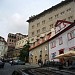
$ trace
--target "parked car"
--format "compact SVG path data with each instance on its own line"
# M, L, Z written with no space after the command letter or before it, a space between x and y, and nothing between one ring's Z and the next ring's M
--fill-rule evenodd
M60 62L56 62L55 61L54 66L60 69L63 69L63 64Z
M4 68L4 61L3 63L0 59L0 68Z
M70 65L69 69L74 69L75 71L75 62L73 62L71 66Z
M8 64L12 64L12 60L8 62L10 63Z
M43 65L45 67L51 66L50 65L50 61L45 61Z
M17 64L20 65L25 65L25 62L20 60L19 59Z
M14 60L10 61L10 64L13 65L25 65L25 62L24 62L20 60Z

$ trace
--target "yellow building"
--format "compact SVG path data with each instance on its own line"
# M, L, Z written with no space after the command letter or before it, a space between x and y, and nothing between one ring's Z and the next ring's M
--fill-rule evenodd
M43 37L42 36L39 40L38 38L37 41L31 45L31 47L29 53L29 62L32 63L37 64L39 59L40 59L44 62L43 63L47 60L49 60L49 55L48 57L49 53L48 55L49 51L48 53L49 49L49 45L48 47L49 43L47 40L51 38L51 34L50 32L47 36Z

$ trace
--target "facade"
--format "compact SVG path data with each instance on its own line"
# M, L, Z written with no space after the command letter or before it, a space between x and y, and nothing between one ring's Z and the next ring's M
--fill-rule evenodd
M5 55L7 55L7 51L8 47L6 42L4 38L0 36L0 58L4 58Z
M55 24L57 21L58 20L64 20L68 21L73 22L73 21L75 18L75 0L67 0L63 1L60 3L54 6L53 6L50 8L40 13L40 14L29 17L29 20L26 21L29 23L29 28L28 35L30 43L33 43L42 36L43 37L49 33L50 33L52 28L56 29L55 28Z
M23 46L27 43L28 39L28 34L26 37L16 42L15 49L23 48Z
M74 52L75 48L75 21L74 23L68 22L64 22L64 23L61 21L62 22L58 21L56 27L55 31L56 29L55 33L56 31L56 35L52 37L49 41L49 60L51 61L56 60L54 61L59 61L59 59L54 59L55 57L61 54L63 54L71 50L73 50ZM61 62L63 62L63 59L60 59Z
M48 60L49 60L49 51L48 53L49 49L49 41L46 40L48 40L55 35L55 32L53 28L52 27L51 32L44 36L39 37L41 38L36 39L36 41L32 43L31 44L30 50L29 53L29 62L32 63L37 64L39 62L37 61L41 59L43 63Z
M52 60L57 61L59 61L58 59L54 59L56 55L57 57L58 55L63 53L63 54L69 51L70 50L75 50L75 21L74 23L66 21L60 20L56 22L55 27L56 25L55 30L55 35L51 37L52 33L50 33L50 34L46 36L41 39L40 38L37 42L33 43L33 46L32 44L30 49L29 56L29 60L30 62L35 64L39 62L38 61L40 58L43 62L44 64L45 60L47 60L54 61ZM60 61L61 61L62 62L63 62L62 58Z
M51 38L52 33L49 33L49 34L45 36L40 38L41 39L37 39L37 41L32 44L30 48L29 55L29 62L32 63L37 64L39 59L40 59L44 62L43 63L47 60L49 59L49 53L48 55L49 51L48 53L49 49L49 42L45 42Z
M13 51L15 50L15 46L17 41L22 39L26 37L28 35L24 35L20 33L16 33L16 34L9 33L8 36L7 42L8 46L8 57L11 58L13 57Z
M13 57L16 58L20 55L20 50L22 50L23 46L27 43L28 39L28 34L26 37L22 39L17 41L15 46L15 50L13 52Z

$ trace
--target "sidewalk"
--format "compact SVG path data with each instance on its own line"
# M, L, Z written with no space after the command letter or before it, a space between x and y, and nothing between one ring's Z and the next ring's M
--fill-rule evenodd
M32 64L26 63L25 65L33 67L39 67L39 65L37 64L30 63Z

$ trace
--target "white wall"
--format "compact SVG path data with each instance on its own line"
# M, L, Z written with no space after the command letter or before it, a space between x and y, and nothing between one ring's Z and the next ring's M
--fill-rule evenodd
M66 32L65 32L54 39L50 41L49 42L49 57L50 61L52 58L51 54L55 52L56 52L56 56L59 55L59 50L64 49L64 53L70 50L69 49L69 48L74 47L75 47L75 38L74 38L69 41L67 35L69 32L75 29L75 27L70 28L72 29L66 30ZM50 45L52 41L53 41L56 40L56 47L55 47L51 49ZM57 38L61 37L62 35L63 43L64 44L59 45L59 39ZM55 60L57 60L56 58ZM75 35L75 34L74 33L74 35Z
M3 56L5 56L3 55L7 53L8 46L7 48L7 45L4 43L6 42L0 41L0 57Z

